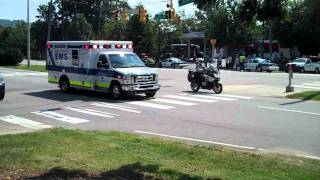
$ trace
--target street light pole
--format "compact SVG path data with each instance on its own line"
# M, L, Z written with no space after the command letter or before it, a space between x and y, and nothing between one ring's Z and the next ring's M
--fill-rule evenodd
M30 48L30 23L29 8L29 0L27 2L27 32L28 30L27 35L27 65L30 70L30 61L31 57Z

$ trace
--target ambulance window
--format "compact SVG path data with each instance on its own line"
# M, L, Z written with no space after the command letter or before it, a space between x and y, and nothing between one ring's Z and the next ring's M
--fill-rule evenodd
M75 66L79 66L79 61L78 50L72 50L72 55L73 65Z
M109 69L109 65L107 59L105 55L101 55L100 54L99 59L97 66L99 68Z

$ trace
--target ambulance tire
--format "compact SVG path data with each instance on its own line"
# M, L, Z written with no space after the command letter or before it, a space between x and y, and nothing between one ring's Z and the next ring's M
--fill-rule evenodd
M61 86L59 86L62 92L63 92L67 93L71 91L70 83L67 77L64 76L61 78L60 79L59 85Z
M110 93L114 99L121 99L123 95L123 93L121 87L119 83L114 83L111 85L110 92Z

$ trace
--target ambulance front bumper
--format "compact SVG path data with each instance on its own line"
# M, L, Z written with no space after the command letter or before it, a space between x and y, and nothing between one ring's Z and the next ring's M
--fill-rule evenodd
M160 84L144 84L142 85L136 84L134 85L122 85L122 90L128 93L135 93L133 94L142 93L158 91L160 88Z

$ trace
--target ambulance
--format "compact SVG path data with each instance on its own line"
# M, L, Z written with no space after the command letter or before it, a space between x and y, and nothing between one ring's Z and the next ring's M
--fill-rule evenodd
M79 89L84 89L105 92L109 92L116 100L126 94L134 94L143 93L148 97L153 97L160 88L158 73L154 69L146 67L142 60L133 52L133 43L129 41L47 41L48 78L48 82L51 83L57 84L63 92L69 92L72 88Z

